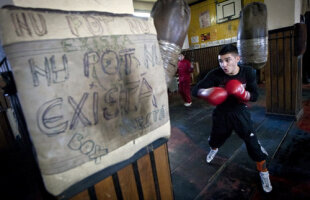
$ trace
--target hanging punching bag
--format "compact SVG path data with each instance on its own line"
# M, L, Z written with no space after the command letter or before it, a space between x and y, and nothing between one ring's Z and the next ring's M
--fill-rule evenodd
M165 72L167 85L169 85L173 78L177 70L178 57L181 52L181 49L187 33L190 21L190 8L185 0L157 0L153 7L151 14L154 19L154 23L157 33L157 37L163 61L163 65Z
M238 29L237 44L238 51L241 58L240 62L243 64L250 65L256 69L260 69L266 64L268 56L268 42L267 19L267 9L265 4L258 2L254 2L249 4L242 10Z

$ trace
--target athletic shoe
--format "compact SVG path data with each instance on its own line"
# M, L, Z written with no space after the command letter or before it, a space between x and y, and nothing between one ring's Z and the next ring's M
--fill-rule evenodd
M269 173L268 171L266 172L261 172L259 173L260 175L262 186L263 190L267 193L271 192L272 190L271 182L270 181L269 177Z
M191 106L192 102L188 103L184 103L184 106L188 107Z
M211 149L206 158L206 162L209 163L212 161L218 151L218 147L216 150Z

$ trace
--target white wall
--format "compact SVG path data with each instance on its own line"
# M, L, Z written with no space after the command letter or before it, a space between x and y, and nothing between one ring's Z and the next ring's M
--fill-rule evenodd
M302 0L295 0L295 23L299 23L300 21L300 16L302 13Z
M265 3L267 7L268 17L268 30L271 30L286 27L292 26L296 23L300 23L300 16L302 8L302 0L264 0Z
M0 3L0 7L4 6L5 5L13 5L23 7L42 8L59 9L63 10L80 11L89 11L89 10L106 12L119 13L128 13L132 14L134 12L132 0L1 0Z

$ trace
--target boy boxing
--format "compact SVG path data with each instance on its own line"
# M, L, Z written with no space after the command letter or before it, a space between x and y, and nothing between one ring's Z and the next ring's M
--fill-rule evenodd
M193 88L192 93L193 96L197 96L206 100L211 104L216 106L213 112L212 129L209 140L209 144L211 148L206 158L207 163L210 163L213 159L221 146L232 133L233 129L237 133L240 138L245 142L248 153L251 159L255 161L260 175L263 189L266 192L271 192L272 188L269 177L269 173L266 167L266 161L267 153L263 147L259 143L255 133L254 132L250 114L245 103L249 101L255 102L258 97L256 78L255 71L250 67L237 65L241 57L238 54L238 50L233 44L229 44L223 46L219 53L218 58L220 68L217 68L211 71Z

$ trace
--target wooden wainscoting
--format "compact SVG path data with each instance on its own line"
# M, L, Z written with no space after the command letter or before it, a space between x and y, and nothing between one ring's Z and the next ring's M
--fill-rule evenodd
M302 56L294 56L294 27L287 27L287 28L275 30L269 32L269 52L268 61L264 69L265 73L266 85L266 108L267 114L274 115L281 115L291 117L297 119L301 116L302 112Z

